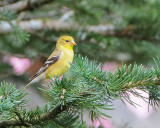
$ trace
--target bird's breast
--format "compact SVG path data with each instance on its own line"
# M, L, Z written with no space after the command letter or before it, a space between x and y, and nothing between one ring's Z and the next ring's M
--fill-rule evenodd
M68 69L69 67L70 69L70 63L72 63L74 55L74 54L73 50L63 50L60 56L60 57L57 62L50 66L46 72L45 78L47 79L51 77L58 76L60 76L64 74Z
M63 58L68 62L72 63L74 54L73 50L65 50L61 53L63 53Z

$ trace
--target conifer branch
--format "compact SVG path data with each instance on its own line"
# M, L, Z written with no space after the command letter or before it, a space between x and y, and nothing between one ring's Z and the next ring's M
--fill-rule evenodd
M24 126L30 126L30 124L26 123L23 118L19 112L17 108L14 108L14 112L19 119L19 120L23 125ZM15 121L17 121L16 119ZM1 126L1 125L0 124L0 126Z
M55 20L49 19L44 21L43 19L29 19L31 20L19 21L16 23L13 24L19 26L29 33L35 35L41 39L45 41L52 41L52 39L46 39L46 37L37 33L37 31L41 31L45 29L60 31L72 30L76 30L80 28L82 28L82 26L76 23L63 21L61 19L57 20ZM132 27L128 26L127 28L122 28L122 29L117 31L113 25L109 24L105 25L99 24L100 25L92 26L87 25L85 29L84 27L84 31L97 33L98 34L109 37L114 37L130 39L139 40L144 40L153 42L158 43L160 40L159 38L157 38L145 36L140 35L136 34L135 29L132 25ZM3 34L9 33L13 30L12 29L11 25L7 22L3 22L3 24L0 24L0 33ZM5 28L4 25L9 26L11 26L6 28ZM129 28L131 29L126 29ZM36 23L36 27L35 25Z
M23 120L23 116L22 118L21 116L16 110L15 112L17 116L18 118L19 116L19 120L15 119L13 119L5 121L0 121L0 128L6 127L9 126L25 126L27 127L36 125L40 123L43 123L45 121L53 119L52 120L56 117L56 116L64 111L65 111L69 108L66 106L61 107L63 106L61 106L56 107L54 110L52 110L47 112L40 115L40 119L39 117L38 121L32 122L30 122ZM35 117L35 120L37 120L37 117Z
M76 55L75 58L75 64L71 64L71 68L69 69L68 76L64 75L61 80L56 78L49 83L48 82L49 86L45 86L47 89L40 89L47 93L48 97L51 98L50 107L45 110L41 110L40 108L35 111L31 112L23 112L19 113L17 109L14 109L14 113L16 114L16 119L11 118L10 120L0 121L0 127L15 126L26 126L26 127L39 125L43 125L44 122L53 120L52 121L62 126L65 124L65 120L62 124L60 120L59 116L63 117L62 114L71 110L73 111L73 115L76 115L79 110L86 109L91 112L91 119L103 116L110 117L98 109L114 110L109 105L113 99L123 98L127 101L133 105L137 103L132 102L128 95L128 91L139 97L145 100L148 97L144 97L138 93L134 90L135 88L139 89L143 91L149 92L149 104L154 107L158 106L158 101L160 101L160 96L159 79L160 69L159 71L160 60L155 60L156 66L146 70L142 65L138 66L134 64L133 68L132 65L127 66L123 64L121 68L122 69L118 68L114 75L110 72L103 72L101 64L97 65L96 61L89 61L87 57L84 58ZM21 98L17 97L16 99L14 95L13 96L14 99L9 102L14 103L13 106L19 106L19 103L24 103L25 100L21 102ZM13 95L6 95L7 88L6 83L3 83L1 89L3 90L1 95L7 97ZM18 95L14 94L23 97L24 95L21 90ZM9 87L15 91L15 87ZM2 101L2 105L6 103L5 101ZM7 109L2 106L2 110ZM25 118L26 114L29 117Z
M69 109L70 103L67 104L62 106L60 106L62 105L58 106L52 110L51 110L40 115L40 118L37 119L37 117L34 117L34 119L32 117L32 120L37 120L35 122L25 121L22 116L18 111L16 108L14 112L16 114L19 119L20 120L14 119L13 119L5 121L0 121L0 128L4 128L10 126L23 126L28 127L37 125L41 123L44 124L42 123L49 120L53 120L54 122L54 118L58 117L56 116L62 113L68 109ZM90 94L84 93L83 93L83 92L79 94L84 97L91 95ZM74 106L74 103L72 103L72 106ZM56 123L58 123L57 121Z

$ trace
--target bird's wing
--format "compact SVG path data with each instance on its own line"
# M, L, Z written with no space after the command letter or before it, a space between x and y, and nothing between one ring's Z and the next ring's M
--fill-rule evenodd
M44 64L35 75L34 75L28 80L32 80L44 72L53 64L58 61L59 58L62 52L62 51L55 49L48 59Z

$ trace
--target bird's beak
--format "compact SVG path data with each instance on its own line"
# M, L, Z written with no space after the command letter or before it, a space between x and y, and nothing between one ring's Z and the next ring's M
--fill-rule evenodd
M71 41L72 46L73 45L78 45L73 41Z

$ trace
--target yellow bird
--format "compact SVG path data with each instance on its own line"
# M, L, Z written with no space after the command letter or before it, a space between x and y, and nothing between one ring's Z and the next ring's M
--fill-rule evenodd
M73 46L76 45L73 38L70 36L61 36L58 40L56 46L56 47L52 53L44 64L35 75L34 75L30 78L31 82L24 87L27 88L31 85L31 84L39 81L43 79L49 79L50 77L53 78L54 76L58 76L57 77L62 75L67 71L70 66L70 63L72 63L74 55Z

